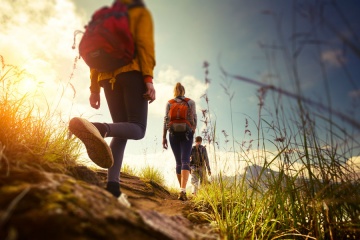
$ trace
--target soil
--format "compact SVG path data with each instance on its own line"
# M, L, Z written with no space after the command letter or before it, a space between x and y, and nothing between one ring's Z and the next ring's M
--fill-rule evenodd
M120 185L121 191L127 195L132 207L138 210L152 210L168 216L181 216L187 218L192 224L192 230L198 232L199 239L220 239L219 235L215 228L211 227L210 223L202 217L200 212L195 207L191 200L191 196L188 196L189 200L187 201L182 201L177 199L177 194L171 193L155 182L151 181L147 181L125 173L121 173L121 178ZM99 176L104 188L106 183L107 171L99 170L95 173Z

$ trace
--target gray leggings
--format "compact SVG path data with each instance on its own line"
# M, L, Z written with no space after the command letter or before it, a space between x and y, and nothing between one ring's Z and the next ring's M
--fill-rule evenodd
M195 166L191 166L191 183L193 186L193 193L196 194L199 188L199 181L200 183L201 184L205 184L207 181L206 170L205 166L201 166L197 167Z
M146 130L148 107L148 101L142 97L146 90L146 85L144 84L142 74L136 70L135 71L122 73L116 76L116 81L112 90L112 84L107 80L100 81L100 85L104 88L105 95L113 122L108 124L110 132L106 137L113 137L110 146L114 159L114 165L108 169L108 182L120 182L120 171L122 164L126 144L128 139L138 140L144 137Z

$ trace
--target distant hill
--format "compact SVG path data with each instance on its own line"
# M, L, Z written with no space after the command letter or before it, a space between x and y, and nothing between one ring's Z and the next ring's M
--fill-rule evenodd
M231 183L235 182L235 180L238 182L245 180L248 185L249 183L249 186L255 186L263 188L267 188L269 184L270 183L279 178L280 174L278 171L273 170L269 168L265 168L259 165L255 164L251 165L244 168L244 172L239 174L235 176L222 176L223 180L229 183ZM286 180L283 180L283 186L286 182ZM287 177L284 173L284 179L288 178Z

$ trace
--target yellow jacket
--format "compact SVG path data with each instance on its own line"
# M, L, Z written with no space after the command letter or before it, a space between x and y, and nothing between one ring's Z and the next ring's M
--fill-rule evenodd
M122 73L136 70L141 72L144 77L148 76L153 77L153 70L156 64L155 59L155 53L153 27L153 23L151 13L144 7L135 7L128 10L130 24L130 28L133 38L135 42L136 51L136 55L132 62L127 65L117 69L113 72L109 72L101 73L94 69L90 69L90 74L91 84L90 89L92 93L99 93L100 91L99 81L104 80L110 79L110 82L114 83L116 75ZM127 4L131 3L131 0L119 0Z

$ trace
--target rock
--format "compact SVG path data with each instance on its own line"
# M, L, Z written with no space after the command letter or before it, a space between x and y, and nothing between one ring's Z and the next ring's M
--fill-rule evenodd
M12 169L8 174L0 168L0 239L64 239L68 240L75 239L130 239L134 240L141 239L196 239L196 235L191 229L191 224L186 218L179 216L167 216L154 211L138 210L124 207L110 194L101 187L84 182L63 174L46 172L35 170L28 170Z
M184 240L191 239L196 239L196 234L190 230L192 223L185 218L179 215L173 216L169 216L163 215L155 211L148 211L141 210L139 213L145 223L145 225L150 227L154 230L159 233L159 239L162 239L160 235L166 236L170 239Z

